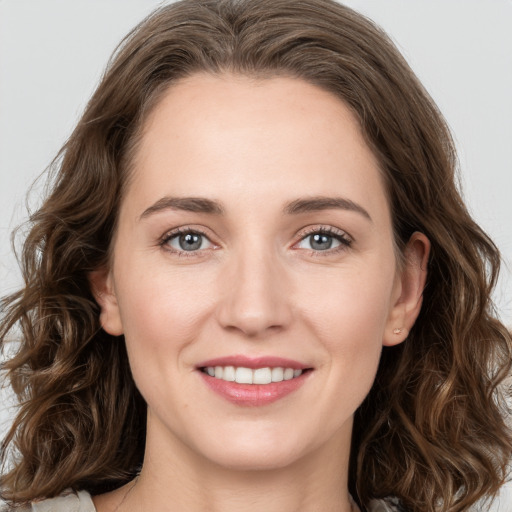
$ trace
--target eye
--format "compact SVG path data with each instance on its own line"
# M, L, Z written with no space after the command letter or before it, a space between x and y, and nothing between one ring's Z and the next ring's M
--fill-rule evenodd
M335 232L330 228L328 229L315 229L302 238L296 246L296 248L322 252L323 251L330 251L343 248L351 245L351 239L346 234Z
M182 231L171 233L162 241L162 245L164 245L176 252L194 252L212 248L213 246L212 242L202 233L196 231L188 230L186 231Z

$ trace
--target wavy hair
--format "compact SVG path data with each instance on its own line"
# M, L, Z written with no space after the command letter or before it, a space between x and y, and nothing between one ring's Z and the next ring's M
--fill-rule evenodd
M19 350L2 365L20 402L17 416L2 445L2 460L13 459L1 480L1 496L13 505L61 493L65 488L84 489L94 494L119 486L135 476L143 460L145 433L145 406L130 373L123 337L115 338L100 329L99 308L91 293L88 272L107 264L118 213L144 119L171 83L197 72L219 74L227 71L262 78L283 75L302 79L335 94L356 113L366 141L378 159L387 186L397 247L402 249L414 230L424 232L433 244L422 311L405 344L384 349L375 384L355 416L349 483L352 494L364 508L371 499L394 496L411 512L461 512L484 496L493 496L505 480L512 447L511 433L504 420L503 382L511 370L511 337L494 313L490 296L498 275L500 260L498 249L468 214L456 185L457 161L451 135L438 109L388 37L368 19L331 0L185 0L158 9L133 30L119 46L74 132L54 162L50 190L40 209L32 215L20 258L25 287L2 301L1 345L11 336L19 338Z

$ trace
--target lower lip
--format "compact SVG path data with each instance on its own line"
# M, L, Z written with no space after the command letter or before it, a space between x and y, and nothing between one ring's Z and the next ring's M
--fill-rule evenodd
M230 402L240 406L263 406L274 402L284 397L297 390L301 387L312 372L310 371L303 372L300 376L289 380L261 385L255 384L240 384L219 379L212 377L201 371L199 371L204 381L209 387L212 390Z

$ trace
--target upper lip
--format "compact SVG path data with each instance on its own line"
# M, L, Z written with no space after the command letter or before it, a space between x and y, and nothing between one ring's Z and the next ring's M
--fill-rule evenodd
M254 369L269 367L279 367L297 369L303 370L311 367L292 359L285 358L274 356L268 356L250 357L242 355L231 355L207 360L202 362L197 365L197 368L213 367L218 366L225 366L244 367Z

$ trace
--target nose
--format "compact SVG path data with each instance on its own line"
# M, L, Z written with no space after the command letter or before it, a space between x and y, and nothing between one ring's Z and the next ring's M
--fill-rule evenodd
M255 250L236 255L219 277L221 290L217 313L218 321L224 329L241 333L250 338L264 337L272 332L281 331L289 325L292 315L290 303L290 288L285 270L278 257L270 254L262 254L263 250Z

